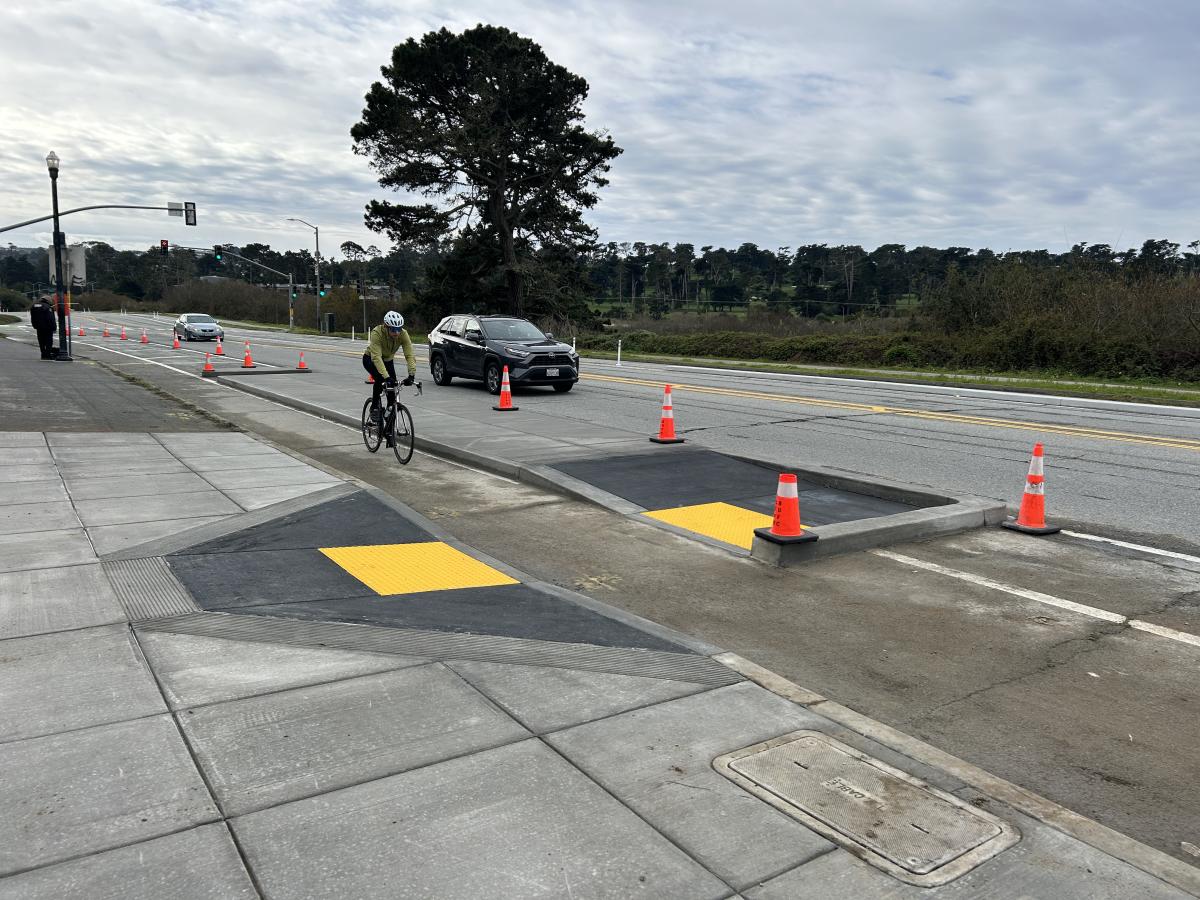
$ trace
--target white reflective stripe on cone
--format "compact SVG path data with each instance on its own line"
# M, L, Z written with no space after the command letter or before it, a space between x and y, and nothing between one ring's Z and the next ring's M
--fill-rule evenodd
M1031 483L1026 485L1025 493L1035 495L1044 495L1044 483L1039 482L1035 484Z
M787 499L794 498L798 498L798 487L797 482L793 481L786 482L782 481L778 483L777 494L777 498L783 498Z
M1039 476L1044 474L1043 456L1035 455L1031 459L1029 474Z

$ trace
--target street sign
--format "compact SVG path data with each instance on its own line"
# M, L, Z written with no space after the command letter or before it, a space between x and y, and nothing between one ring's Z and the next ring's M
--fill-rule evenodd
M184 214L184 207L182 203L176 202L168 202L167 207L169 216L176 217L182 217Z
M194 226L197 224L196 209L196 204L193 202L185 202L184 205L185 225L190 226Z

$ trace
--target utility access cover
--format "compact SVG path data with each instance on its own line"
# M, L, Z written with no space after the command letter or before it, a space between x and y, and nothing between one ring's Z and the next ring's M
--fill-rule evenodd
M817 731L800 731L720 757L712 765L726 777L864 859L905 882L923 886L941 885L958 877L1020 840L1018 831L1007 823Z

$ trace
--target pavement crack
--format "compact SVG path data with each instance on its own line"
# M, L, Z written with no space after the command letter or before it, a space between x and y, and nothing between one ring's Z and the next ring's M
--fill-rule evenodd
M991 683L940 703L904 720L905 725L912 725L930 717L948 707L963 703L990 691L1017 683L1062 667L1081 657L1099 650L1102 638L1122 633L1128 624L1106 623L1097 625L1093 631L1084 637L1071 637L1049 646L1044 653L1050 658L1031 669ZM1064 655L1058 655L1058 651L1074 644L1082 645Z

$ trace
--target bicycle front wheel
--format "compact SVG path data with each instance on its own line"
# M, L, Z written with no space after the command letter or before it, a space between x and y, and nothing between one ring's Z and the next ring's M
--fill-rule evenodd
M408 408L401 404L397 404L396 412L393 422L393 438L392 445L397 460L402 464L407 464L413 455L415 436L412 418Z
M383 437L381 425L374 423L371 419L372 400L368 399L364 405L362 415L362 434L364 442L368 450L373 453L379 449Z

